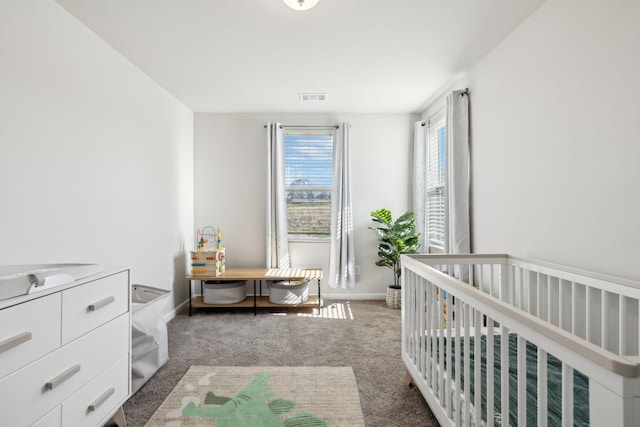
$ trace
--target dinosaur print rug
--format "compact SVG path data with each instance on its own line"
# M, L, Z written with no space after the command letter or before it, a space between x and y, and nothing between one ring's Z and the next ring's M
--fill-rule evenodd
M351 367L233 367L191 366L183 377L147 423L147 427L215 426L220 427L364 427L356 380Z

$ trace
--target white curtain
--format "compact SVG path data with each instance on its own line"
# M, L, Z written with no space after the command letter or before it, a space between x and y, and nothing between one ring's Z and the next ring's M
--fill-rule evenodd
M334 143L333 176L332 199L330 264L328 282L331 287L351 288L355 286L355 268L353 218L351 195L350 164L349 123L342 123L335 132Z
M416 222L416 229L420 234L419 240L420 244L420 252L428 253L427 211L426 188L426 175L427 171L426 152L426 127L423 121L415 122L414 129L414 164L413 187L413 209Z
M471 249L470 244L470 204L469 200L470 190L469 131L469 95L467 90L458 90L448 95L447 100L446 130L447 140L447 169L445 185L446 214L445 221L445 253L469 253Z
M445 222L444 253L467 253L471 252L470 239L470 160L469 137L469 95L467 89L451 92L447 98L445 124L446 133L445 200ZM427 156L428 130L423 121L414 123L414 166L413 189L413 205L416 221L416 228L420 235L421 251L425 253L429 252L429 244L427 187L428 161Z
M266 268L290 268L290 263L288 239L287 210L284 175L285 171L284 162L284 133L281 123L267 123L268 154L267 177L267 199L266 250Z

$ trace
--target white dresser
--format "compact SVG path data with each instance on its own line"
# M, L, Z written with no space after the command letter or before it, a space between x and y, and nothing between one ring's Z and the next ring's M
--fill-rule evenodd
M126 268L112 268L77 281L33 294L0 301L0 425L15 427L27 426L50 427L102 426L130 396L131 332L131 301L130 270Z

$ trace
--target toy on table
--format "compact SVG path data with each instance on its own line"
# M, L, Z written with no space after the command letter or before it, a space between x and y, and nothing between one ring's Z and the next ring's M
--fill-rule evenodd
M210 226L204 226L202 230L198 229L196 234L197 246L197 251L191 251L192 267L192 276L217 276L225 271L225 248L222 247L221 242L222 233L218 228L216 233L214 228ZM213 242L214 240L216 244L215 249L208 247L209 242Z

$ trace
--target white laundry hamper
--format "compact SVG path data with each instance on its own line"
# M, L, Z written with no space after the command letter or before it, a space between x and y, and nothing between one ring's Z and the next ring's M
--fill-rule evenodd
M132 289L132 394L139 390L168 360L168 339L167 326L162 317L163 311L171 291L155 288L150 286L135 284Z

